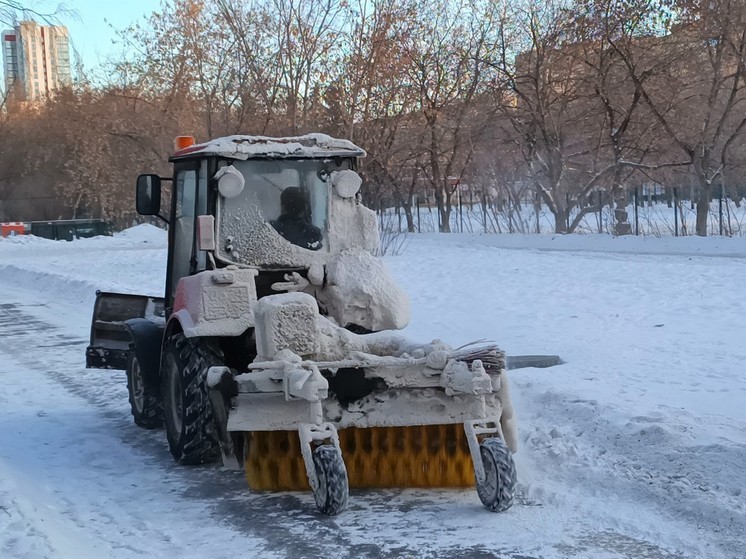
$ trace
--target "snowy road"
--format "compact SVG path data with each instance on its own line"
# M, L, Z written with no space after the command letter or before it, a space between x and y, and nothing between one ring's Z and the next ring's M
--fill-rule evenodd
M0 558L139 557L344 557L651 558L746 558L746 430L743 319L746 314L741 286L746 268L746 246L731 244L723 249L730 257L695 256L701 246L662 256L603 252L603 241L590 252L557 253L504 249L462 237L416 239L403 256L388 259L393 271L412 296L414 320L407 334L420 339L439 337L455 344L486 336L494 337L511 353L560 353L569 363L552 369L515 371L512 378L523 446L517 456L522 495L512 510L498 516L483 510L474 491L417 491L353 492L350 510L337 518L319 518L309 494L251 495L239 474L216 467L178 468L170 458L163 433L138 430L130 420L123 373L83 369L94 287L156 292L162 282L163 239L159 232L139 231L108 239L60 243L30 240L0 244Z

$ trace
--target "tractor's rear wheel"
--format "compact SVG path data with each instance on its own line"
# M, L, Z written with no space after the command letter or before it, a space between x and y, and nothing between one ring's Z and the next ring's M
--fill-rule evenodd
M485 479L476 483L477 493L484 506L489 510L495 512L503 512L512 506L515 494L516 472L512 453L502 439L496 438L487 438L480 445L480 452L485 474Z
M161 392L163 397L164 417L169 447L172 455L177 462L189 465L215 461L220 455L219 445L206 383L206 378L209 367L219 364L219 359L209 348L204 340L197 338L189 340L181 332L165 339L162 356L161 375Z
M135 424L146 429L155 429L163 426L163 406L158 386L144 375L134 349L128 353L126 370L129 401Z

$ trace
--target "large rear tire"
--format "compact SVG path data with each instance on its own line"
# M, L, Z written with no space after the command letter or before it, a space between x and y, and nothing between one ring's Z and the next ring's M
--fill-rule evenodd
M170 451L175 460L181 464L190 465L215 461L221 455L206 383L206 378L209 367L219 364L219 359L208 347L205 341L199 338L188 339L180 332L165 339L162 356L161 375L161 392L163 397L164 419Z
M146 429L156 429L163 426L163 406L160 394L159 387L144 375L134 350L129 350L126 367L127 385L130 405L135 424Z

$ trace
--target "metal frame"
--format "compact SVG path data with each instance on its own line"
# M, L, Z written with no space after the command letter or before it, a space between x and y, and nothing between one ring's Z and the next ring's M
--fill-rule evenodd
M318 488L319 484L313 459L313 453L314 443L322 444L329 440L341 457L342 454L337 430L333 423L325 422L317 425L313 424L303 423L298 425L298 431L301 451L303 458L310 487L315 492Z
M490 419L474 420L464 422L465 431L474 468L477 483L484 483L486 476L481 456L479 436L497 434L500 439L504 440L503 433L501 428L499 419L494 418Z

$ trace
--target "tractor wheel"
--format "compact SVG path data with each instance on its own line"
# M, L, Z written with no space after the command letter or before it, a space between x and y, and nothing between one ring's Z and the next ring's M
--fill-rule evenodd
M135 424L146 429L155 429L163 426L163 406L158 388L145 378L134 350L131 350L128 354L126 367L127 385L130 405Z
M181 464L190 465L215 461L220 455L219 445L206 383L206 378L209 367L219 364L219 359L207 346L204 340L186 338L181 332L167 338L164 343L161 370L161 393L163 397L164 418L170 451L176 461Z
M486 478L481 482L477 481L476 486L478 495L484 506L489 510L495 512L503 512L512 506L515 494L516 476L515 466L511 451L500 438L487 438L480 445L480 451Z
M333 445L325 444L315 448L313 452L313 460L318 481L318 486L314 492L316 504L321 513L332 516L342 512L347 506L349 494L349 484L346 469L340 452Z

